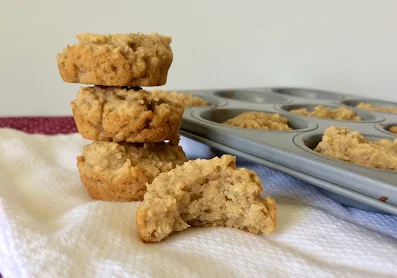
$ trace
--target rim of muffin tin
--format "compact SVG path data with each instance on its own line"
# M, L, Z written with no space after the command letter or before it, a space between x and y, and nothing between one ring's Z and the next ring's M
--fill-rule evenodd
M192 113L192 117L197 120L205 122L211 124L223 127L243 130L259 132L287 133L300 132L304 132L314 130L318 128L318 124L314 121L298 117L285 113L272 111L267 109L255 109L233 108L207 109L203 109L197 110ZM278 114L283 117L287 118L288 122L288 126L293 130L266 130L258 129L244 128L233 126L225 125L221 123L225 121L245 112L262 112L270 114ZM230 114L230 116L218 117L219 120L215 120L210 118L204 114L210 114L212 113L223 114L225 115ZM293 127L301 127L296 129Z
M310 107L315 108L313 107L320 105L329 108L336 108L341 107L341 105L333 104L324 104L302 103L294 103L292 104L285 104L275 105L275 109L279 111L291 114L296 116L309 118L313 119L320 120L334 121L344 123L342 122L357 123L375 123L380 122L385 120L384 117L366 110L354 108L355 107L350 107L343 105L348 108L353 110L357 116L360 116L363 120L359 121L351 120L342 120L322 118L303 115L291 113L290 110L295 109L306 108L310 111L314 110L308 108ZM369 120L364 120L364 118L368 119L369 118L373 118Z
M375 128L379 131L389 135L389 136L393 136L397 137L397 134L393 133L389 131L390 127L395 126L397 126L397 122L390 122L386 123L380 123L375 125Z
M250 103L262 104L274 104L289 103L293 100L287 97L278 95L271 92L267 92L259 90L232 89L227 90L213 90L210 94L219 98L225 99L229 99L235 101Z
M366 109L357 108L356 106L361 102L363 102L371 104L374 106L378 106L389 107L397 108L397 103L389 101L378 100L376 99L356 98L348 98L350 99L345 99L338 102L341 104L350 107L360 110L365 111L369 111L373 113L383 113L397 116L397 113L384 112L368 110Z
M289 87L271 87L273 88L269 88L269 92L282 95L284 96L301 98L315 100L324 100L329 101L342 100L346 98L348 96L341 93L334 92L325 90L322 90L311 88Z
M302 133L294 136L293 141L296 146L305 151L320 158L339 163L342 163L342 165L350 165L356 167L373 171L386 173L391 174L397 174L397 171L393 170L389 170L370 167L357 164L337 159L314 151L314 148L321 142L324 131L314 131L310 132ZM380 140L381 139L385 139L394 140L394 138L387 137L383 137L378 135L371 135L364 133L363 134L359 133L364 137L370 141ZM317 143L313 149L306 144L307 141L311 139L308 139L313 137L317 137L314 142Z

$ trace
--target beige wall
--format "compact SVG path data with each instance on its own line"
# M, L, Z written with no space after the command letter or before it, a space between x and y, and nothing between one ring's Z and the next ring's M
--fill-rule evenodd
M353 1L346 0L326 1L311 0L291 1L143 1L124 0L120 1L80 1L20 0L10 1L2 0L0 13L1 45L0 77L1 87L0 115L63 115L71 113L69 103L75 96L79 85L63 83L57 71L55 56L63 47L76 41L74 34L85 31L104 33L115 32L157 32L173 36L174 63L171 68L166 88L184 89L282 85L289 86L306 86L382 98L397 101L397 1L389 0L375 1L371 0Z

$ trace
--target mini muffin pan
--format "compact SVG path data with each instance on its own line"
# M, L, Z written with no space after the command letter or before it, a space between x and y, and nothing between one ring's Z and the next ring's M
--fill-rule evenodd
M256 162L304 180L316 186L329 197L346 205L366 210L388 213L397 215L397 171L375 169L338 160L318 153L313 150L321 140L324 130L331 126L346 127L353 131L357 131L370 140L377 140L383 137L392 140L397 138L395 134L389 132L388 128L397 122L397 114L376 112L354 108L361 100L376 105L395 107L395 103L332 92L312 89L298 88L251 88L244 89L184 91L207 100L210 106L185 108L181 129L181 134L192 139L199 141L224 152L234 154L239 157ZM258 130L224 125L223 122L240 114L249 111L260 111L268 113L277 113L288 119L288 124L294 130L288 131ZM359 121L331 120L294 114L288 111L293 109L306 108L310 111L317 105L322 105L328 107L338 107L344 105L354 110L363 120Z

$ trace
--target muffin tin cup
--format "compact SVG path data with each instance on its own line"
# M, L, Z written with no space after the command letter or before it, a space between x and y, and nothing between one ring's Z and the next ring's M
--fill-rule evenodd
M389 131L392 126L397 126L397 120L396 122L390 123L380 123L375 125L375 128L380 131L390 136L394 136L397 137L397 134Z
M323 91L294 88L293 93L280 92L280 88L227 90L239 93L224 96L225 90L205 90L191 93L196 94L203 94L226 102L223 106L213 107L197 107L187 109L183 117L181 131L229 150L234 150L241 155L254 161L310 182L314 185L330 192L329 196L340 196L339 200L353 200L348 205L362 208L370 208L397 215L397 171L374 169L338 160L315 152L306 146L309 141L319 143L325 130L331 126L346 127L351 130L360 132L369 138L387 138L393 140L395 136L384 130L387 124L397 123L397 114L383 113L353 109L364 121L343 121L324 119L293 114L287 111L296 108L312 108L319 104L331 107L352 104L351 99L343 95L336 97L337 93L327 92L325 96L320 97ZM275 131L248 129L224 125L222 122L246 111L260 111L268 113L277 113L288 119L289 125L295 130L289 131ZM284 103L279 103L280 99L273 99L274 91L287 100L283 99ZM262 95L270 94L269 102L263 102Z
M320 105L324 106L331 109L340 107L340 105L332 104L328 105L318 104L320 103L314 104L304 104L300 103L302 104L292 104L280 105L276 106L276 109L283 112L298 116L318 119L322 120L326 120L330 121L339 122L343 125L343 122L347 122L352 123L350 122L361 123L369 123L380 122L384 120L385 119L381 116L376 114L369 111L363 111L363 110L345 106L354 111L356 115L360 117L362 119L361 121L345 120L327 119L308 116L305 115L295 114L289 111L297 109L305 108L309 111L313 111L315 106Z
M355 108L364 111L369 111L373 113L377 113L381 115L385 115L385 114L392 117L397 115L397 113L380 112L362 109L356 108L357 105L361 102L363 102L371 104L374 106L380 106L397 108L397 103L386 101L374 99L358 98L349 98L351 99L347 99L339 101L340 104L353 108Z
M192 116L200 121L204 121L210 124L214 124L219 126L223 128L225 126L229 128L239 129L243 131L264 132L291 132L312 130L317 128L317 124L312 121L304 119L283 113L278 113L274 111L268 110L250 110L234 108L229 109L207 109L193 112ZM261 112L271 114L278 114L288 120L288 126L293 130L264 130L244 128L233 126L224 125L223 123L228 120L232 118L246 112Z
M266 103L286 103L291 102L291 99L285 97L280 95L269 92L266 92L262 90L220 90L212 92L214 96L225 99L229 99L235 101L239 101L243 102L259 104Z
M289 87L284 88L280 87L281 88L273 88L269 89L269 91L277 94L294 98L307 99L319 100L334 101L343 99L347 96L342 95L338 93L322 90L303 88L287 88Z
M395 177L397 180L397 171L387 170L383 169L373 168L352 163L343 161L337 159L314 151L315 148L322 139L323 133L321 132L310 132L312 133L307 133L299 135L294 138L294 143L303 150L308 152L321 158L330 160L337 163L342 163L349 167L351 166L356 167L363 167L370 171L380 171L386 173L393 174L391 175L396 175ZM360 134L364 137L370 141L374 141L379 140L385 138L391 140L394 138L383 136L374 136L372 135Z

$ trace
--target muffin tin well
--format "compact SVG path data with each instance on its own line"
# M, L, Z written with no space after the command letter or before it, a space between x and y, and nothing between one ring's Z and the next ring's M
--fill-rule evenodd
M357 131L371 139L386 138L393 140L397 136L387 131L388 126L397 123L397 114L383 113L358 109L354 108L360 101L380 105L390 106L394 103L371 99L352 97L347 94L341 94L328 91L300 88L258 88L256 89L214 90L185 91L204 98L208 97L219 100L219 105L211 106L186 108L183 118L181 130L182 134L216 148L262 164L309 182L318 187L324 192L328 192L327 196L347 205L365 209L397 214L397 171L382 170L365 167L331 158L318 153L312 150L321 139L324 132L330 126L346 127L353 131ZM248 129L222 125L224 121L247 111L262 111L268 113L277 113L288 119L289 125L294 130L288 131L275 131ZM341 121L304 116L291 113L290 109L306 108L311 111L315 105L322 105L330 107L350 106L363 121Z
M217 91L213 92L213 95L219 97L232 100L239 101L254 103L286 103L291 101L286 97L275 94L269 93L264 93L263 91L259 91L251 90L253 91L237 90L219 90L221 91Z
M356 99L351 99L341 100L340 103L346 105L346 106L355 107L361 102L364 102L372 105L375 106L390 107L397 108L397 103L380 100L372 99L358 98L354 98ZM376 112L379 113L393 114L397 115L397 113L392 113L380 112ZM371 110L368 110L361 109L359 110L369 111Z
M222 123L243 113L248 112L262 112L272 114L277 113L273 111L260 110L252 111L254 110L238 109L207 109L194 112L193 117L215 124L219 125L224 126ZM287 118L288 122L288 126L294 130L290 130L292 131L277 130L277 132L289 132L310 130L316 128L317 126L313 121L308 120L282 113L278 113L281 117ZM229 128L237 128L242 129L246 131L248 130L253 131L259 131L256 129L250 129L231 126ZM275 130L259 130L264 132L276 132Z
M328 159L340 163L340 162L345 163L351 167L352 163L342 161L332 157L313 151L322 139L323 133L321 132L315 132L313 133L306 133L301 136L294 137L294 143L303 150L307 151L324 159ZM384 136L375 136L371 135L361 134L365 138L370 141L375 141L384 138L391 140L394 139ZM395 171L379 169L370 167L353 164L356 167L365 167L369 170L378 171L383 171L394 174L397 174Z
M376 125L375 124L375 128L376 128L382 132L383 132L389 135L389 136L393 136L397 137L397 134L393 133L389 131L392 126L397 126L397 121L389 123L383 122Z
M300 103L302 104L292 104L282 105L275 107L282 111L292 113L290 114L296 115L298 115L290 112L292 110L305 108L309 111L313 111L315 106L320 105L331 109L340 107L342 105L331 104L333 105L327 105L316 103L318 104L304 104ZM385 119L381 116L371 112L372 111L368 111L345 106L348 108L354 111L357 116L359 116L363 120L360 122L379 122ZM341 122L348 121L350 120L331 120ZM305 116L310 118L314 118L315 117ZM303 116L305 115L300 115Z
M292 97L296 97L310 99L315 99L320 100L318 99L327 100L337 100L344 99L344 96L340 94L332 92L321 90L312 89L296 88L274 88L269 91L286 96Z

